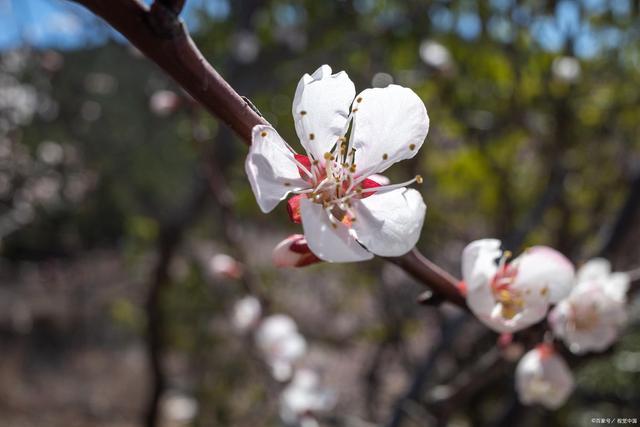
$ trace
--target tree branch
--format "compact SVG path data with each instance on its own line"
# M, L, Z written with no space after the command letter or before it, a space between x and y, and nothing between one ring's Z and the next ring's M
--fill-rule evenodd
M410 275L426 286L428 286L435 296L454 304L466 310L467 307L465 299L458 289L457 285L460 281L431 261L426 258L415 248L404 255L399 257L385 258L389 261L397 265Z
M166 8L167 4L174 5L185 2L178 0L159 0L154 3L153 12L137 0L69 0L81 4L103 19L117 30L142 52L159 66L211 113L223 121L248 145L251 141L251 129L258 124L268 124L215 70L202 55L187 32L183 23L178 20L175 26L166 23L164 19L158 19L159 7ZM430 288L438 296L463 308L467 307L465 301L456 286L458 281L414 249L403 257L387 258Z
M159 18L162 8L167 9L167 4L178 5L185 1L177 0L166 0L154 3L153 13L144 5L136 0L71 0L84 6L103 19L117 30L144 54L164 70L169 75L197 101L226 124L248 144L251 140L251 130L256 124L268 124L216 71L202 55L187 32L184 24L176 18L174 27L168 27L164 18Z

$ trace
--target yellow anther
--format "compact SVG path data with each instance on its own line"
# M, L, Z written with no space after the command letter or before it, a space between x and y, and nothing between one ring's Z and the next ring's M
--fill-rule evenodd
M513 253L511 251L507 250L506 249L503 253L503 257L507 258L511 258L513 255Z
M516 316L517 312L516 308L514 306L510 305L503 305L501 312L503 318L507 319L511 319Z
M423 177L420 175L416 175L415 179L418 184L422 184L423 182Z
M355 173L356 169L356 165L354 164L349 167L349 172L351 173Z
M327 152L324 155L324 159L327 160L332 160L333 157L331 153Z
M498 298L501 302L505 303L509 303L512 302L512 297L511 293L507 290L502 290L498 292Z

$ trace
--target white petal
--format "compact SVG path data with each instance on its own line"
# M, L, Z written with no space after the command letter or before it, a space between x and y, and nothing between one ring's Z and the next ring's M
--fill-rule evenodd
M363 249L360 245L350 233L348 227L341 223L335 224L331 222L323 207L304 198L300 203L300 207L303 227L306 240L309 247L314 254L325 261L332 262L352 262L366 260L373 258L373 254Z
M630 278L628 274L620 272L616 272L611 274L608 279L604 283L604 289L606 294L611 298L615 300L622 301L626 301L626 295L630 285Z
M300 334L296 332L288 335L282 339L279 345L278 352L276 358L293 363L305 354L307 346L305 338Z
M590 260L580 267L577 272L577 278L579 282L591 280L595 280L607 278L611 272L611 266L608 260L601 258L596 258Z
M344 71L334 74L328 65L323 65L311 75L305 74L299 81L294 98L292 110L296 131L301 142L307 151L317 159L321 159L324 154L330 150L338 138L344 135L347 127L350 105L355 95L355 86Z
M259 347L263 349L267 349L280 340L289 335L297 332L297 326L294 320L289 316L282 314L276 314L266 318L261 322L256 334L256 340Z
M485 286L478 286L473 289L468 289L466 298L467 304L476 317L489 328L500 333L513 332L513 328L506 324L504 319L500 316L496 315L495 311L498 306L490 288L489 283Z
M501 241L496 239L480 239L472 242L465 247L462 254L462 271L463 279L467 284L468 288L474 284L473 276L476 269L483 272L482 277L486 277L488 281L496 273L496 260L503 254L500 249Z
M357 201L355 206L356 221L352 225L356 233L357 239L370 251L380 256L399 256L405 254L414 247L419 238L425 216L426 208L420 193L414 189L400 188L389 192L379 193Z
M248 176L251 187L261 210L266 213L270 211L293 190L306 188L309 186L300 176L292 153L287 147L284 141L272 126L258 125L252 129L252 144L245 162L245 170Z
M521 290L532 298L536 298L542 294L547 298L549 302L558 302L569 294L573 285L574 277L574 268L571 262L563 255L557 251L551 248L542 246L536 246L529 249L512 262L517 265L518 272L514 287Z
M525 354L516 367L516 389L521 402L528 405L533 404L540 404L549 409L557 409L565 403L574 388L574 381L570 370L565 361L555 353L544 355L536 348Z
M555 335L563 340L569 349L576 354L583 354L590 351L602 351L609 347L617 338L620 330L626 319L625 306L624 300L612 298L601 285L599 281L588 281L580 284L573 290L570 296L559 303L549 314L549 322Z
M262 308L259 300L252 296L247 296L235 303L233 310L232 323L236 329L242 332L246 331L257 324L262 312Z
M397 161L414 157L422 145L428 132L429 124L429 119L425 105L419 97L410 89L395 85L391 85L385 88L367 89L357 96L352 108L357 110L354 114L352 135L353 146L356 150L355 161L359 175L365 176L383 171Z

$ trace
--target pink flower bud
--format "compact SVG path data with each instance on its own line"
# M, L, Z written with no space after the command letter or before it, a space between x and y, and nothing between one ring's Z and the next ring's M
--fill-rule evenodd
M312 253L307 244L305 237L300 234L293 234L281 242L274 248L272 257L274 264L278 267L302 267L321 261L316 255Z
M229 255L223 254L216 254L210 258L208 265L211 275L215 277L221 277L234 280L241 278L243 273L241 264Z

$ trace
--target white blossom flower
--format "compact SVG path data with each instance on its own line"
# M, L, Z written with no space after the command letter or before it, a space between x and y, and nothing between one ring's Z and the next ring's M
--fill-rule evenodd
M558 252L548 247L538 246L527 249L523 254L509 262L510 252L502 252L500 248L501 242L495 239L484 239L470 243L464 250L462 256L463 279L465 284L467 304L474 314L489 327L498 332L515 332L536 323L544 318L550 305L559 301L569 293L574 279L574 268L570 261Z
M177 425L186 425L193 421L198 412L198 405L196 400L192 397L179 392L169 392L162 398L161 405L161 409L166 418Z
M292 108L296 131L307 155L298 155L271 126L259 125L253 128L252 144L244 166L261 211L268 212L291 193L296 194L288 202L291 219L302 223L308 246L321 260L332 262L349 262L371 259L374 253L381 256L397 256L408 252L418 240L425 215L426 207L419 192L404 186L423 179L419 176L400 184L382 186L368 177L382 172L398 161L414 157L422 145L428 132L429 120L424 104L412 90L395 85L362 91L356 98L354 85L344 71L333 75L330 66L324 65L311 75L305 74L298 84ZM350 138L345 136L350 128Z
M309 265L320 261L309 248L304 236L300 234L293 234L281 242L274 248L272 256L274 264L278 267L300 267Z
M291 382L283 391L280 397L280 416L283 422L287 425L304 427L318 425L313 415L330 410L335 404L335 393L323 386L318 373L310 369L298 369Z
M256 343L271 368L274 378L280 381L286 381L291 377L295 363L305 354L307 345L304 337L298 332L296 323L289 316L281 314L276 314L265 318L261 323L256 333Z
M153 93L149 100L149 106L151 111L156 115L162 117L168 116L177 110L181 102L180 96L174 92L169 90L160 90Z
M517 365L515 382L516 388L520 400L524 405L540 404L549 409L557 409L565 403L573 390L574 386L573 376L565 361L556 353L550 345L542 344L526 353Z
M626 319L625 307L626 303L626 293L628 289L630 280L628 275L624 273L612 273L610 264L607 260L599 258L589 261L578 270L576 284L570 295L559 303L549 314L548 318L555 335L563 340L571 351L576 354L583 354L590 351L600 352L606 349L615 341Z
M239 332L244 332L257 325L258 322L262 313L262 308L259 300L252 296L246 296L235 303L232 314L232 324Z

